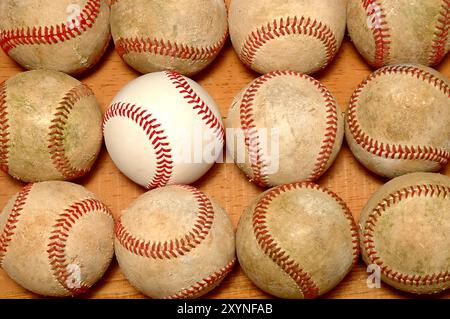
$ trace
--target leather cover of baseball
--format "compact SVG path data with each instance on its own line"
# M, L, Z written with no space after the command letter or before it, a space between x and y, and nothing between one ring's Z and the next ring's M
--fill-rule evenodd
M108 208L98 200L96 196L81 186L66 182L42 182L26 186L16 195L12 197L0 215L0 265L13 280L25 288L37 294L56 297L74 296L84 293L101 278L112 260L114 251L114 220Z
M233 128L232 135L227 141L227 146L235 161L242 171L254 182L263 187L273 186L302 181L316 181L331 166L340 151L344 134L344 117L335 99L327 88L318 81L306 75L292 71L275 71L267 74L253 81L236 96L229 112L227 120L227 129Z
M447 165L450 158L450 89L448 79L433 69L418 65L394 65L379 69L362 82L352 96L346 119L346 136L348 144L354 155L365 167L379 175L391 178L413 172L432 172L439 171Z
M392 64L409 63L433 66L439 64L447 54L450 48L449 30L450 26L450 0L348 0L347 24L350 36L357 49L367 62L376 68Z
M106 0L1 0L0 4L0 45L5 53L26 69L48 69L60 71L70 74L79 74L93 67L100 59L108 47L111 38L109 25L110 9Z
M146 295L153 298L197 298L207 293L219 285L232 268L235 262L235 239L232 224L226 212L217 202L198 190L190 186L171 186L153 190L141 196L124 211L117 223L115 247L117 258L122 271L126 277L134 287Z
M224 142L224 130L219 109L212 97L196 82L175 72L168 71L147 74L135 79L123 88L112 101L110 106L104 116L104 133L106 146L111 157L115 164L125 175L138 184L149 189L176 184L191 184L200 178L211 168L222 153Z
M439 293L450 287L450 178L441 174L423 173L413 173L396 178L381 187L370 199L362 211L359 223L363 259L369 265L378 266L383 282L403 291L419 294Z
M345 203L333 193L312 183L298 183L279 186L263 193L245 210L239 222L236 237L236 246L239 263L248 277L262 290L277 297L294 299L307 298L315 298L326 293L337 285L348 273L359 258L359 248L357 227L352 215Z
M0 169L17 179L27 182L54 180L72 180L85 175L92 167L99 153L102 143L102 132L101 128L102 116L99 105L91 89L77 80L61 72L46 70L36 70L17 74L0 85Z
M113 0L111 10L111 29L117 52L127 64L143 74L147 73L167 70L176 71L184 75L191 76L206 68L218 55L228 37L227 11L223 0L168 0L164 1L154 0Z
M292 70L304 73L311 74L323 69L330 64L339 50L345 33L346 25L346 0L232 0L229 11L229 20L230 34L235 50L243 63L257 72L264 74L272 71L285 70Z

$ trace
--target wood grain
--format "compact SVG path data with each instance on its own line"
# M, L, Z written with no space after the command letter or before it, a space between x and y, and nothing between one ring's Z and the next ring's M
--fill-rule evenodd
M340 195L348 204L357 220L363 206L373 192L386 181L375 176L363 168L354 158L345 144L336 162L319 183ZM207 175L194 185L217 199L228 211L235 227L243 210L263 190L250 183L234 164L217 164ZM240 62L233 50L229 39L224 49L214 63L207 70L193 78L204 86L219 104L222 114L226 116L232 99L246 84L258 76L244 67ZM97 194L112 210L116 218L135 198L144 193L143 189L126 179L114 166L104 148L91 174L78 182ZM371 71L358 54L350 41L346 39L336 59L330 67L315 77L324 83L336 97L342 109L346 110L351 94L357 86ZM121 88L139 75L123 63L111 46L97 67L89 73L79 78L93 89L104 112L112 99ZM361 261L338 287L324 297L329 298L407 298L412 296L401 293L383 284L380 289L369 289L366 284L367 274ZM114 261L104 278L83 298L142 298L143 296L130 286ZM207 295L206 298L265 298L270 297L260 291L246 278L238 265L218 289ZM38 298L17 285L0 269L0 298ZM9 198L18 191L23 184L14 180L4 173L0 173L0 207L4 206ZM18 73L23 70L5 55L0 52L0 82ZM450 77L450 60L448 57L437 69L445 75ZM450 298L450 293L445 293L434 298ZM449 169L444 174L450 175Z

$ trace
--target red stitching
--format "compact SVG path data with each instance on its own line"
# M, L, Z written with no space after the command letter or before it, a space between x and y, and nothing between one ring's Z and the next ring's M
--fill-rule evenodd
M187 299L194 298L210 287L214 286L226 277L231 271L237 259L235 258L225 266L208 277L201 280L190 287L182 290L174 295L163 298L164 299Z
M270 41L284 36L294 34L311 36L321 41L326 48L326 52L327 62L321 67L323 68L333 60L337 52L337 41L330 27L323 23L308 17L301 16L300 18L295 16L293 17L284 17L262 26L251 32L244 44L244 45L239 55L244 64L250 67L253 65L258 50Z
M154 38L134 37L136 38L119 38L116 42L117 53L122 57L127 54L132 53L149 53L157 55L168 56L174 58L199 62L209 61L217 55L223 47L228 36L228 29L219 41L209 46L201 47L196 47L174 41Z
M72 28L67 25L67 21L55 26L23 27L19 29L9 30L0 30L0 45L7 55L9 51L21 45L36 45L47 44L51 45L67 41L82 35L82 33L93 27L100 12L101 0L88 0L85 6L79 15L71 23L79 22L79 25Z
M2 268L4 258L15 231L17 222L18 222L32 188L34 184L30 184L22 188L16 199L10 214L9 215L0 238L0 268Z
M214 133L221 143L223 143L225 134L225 130L219 119L216 117L209 107L193 89L182 75L176 72L170 71L166 71L165 73L179 91L183 98L187 100L187 103L191 105L193 110L197 112L198 115L202 116L202 120L206 123L206 125L214 131Z
M435 37L433 42L431 56L430 54L429 63L431 65L436 65L440 63L446 54L446 46L449 35L450 27L450 0L443 0L439 18L438 19L438 24L436 27Z
M163 134L165 132L162 126L152 114L147 112L145 109L134 104L118 102L113 104L104 115L103 124L103 131L108 121L115 117L122 117L130 119L140 126L147 135L152 146L153 146L157 160L155 174L151 182L146 186L149 189L166 186L172 176L173 168L173 163L170 145L167 136Z
M253 213L253 229L256 239L264 253L268 256L283 270L294 280L305 298L316 298L319 294L319 289L309 274L293 259L279 245L271 234L269 226L266 219L270 203L277 197L285 192L301 189L310 189L322 192L330 196L339 203L351 227L351 232L353 248L353 263L356 264L359 258L359 243L357 226L347 205L334 193L315 184L308 182L284 185L271 189L257 204Z
M8 173L9 169L9 163L8 165L9 157L8 155L9 151L9 135L8 128L9 130L8 117L7 104L6 100L7 96L6 89L6 80L0 84L0 170L4 171L4 172Z
M375 53L374 60L369 63L376 68L379 68L385 65L390 54L390 30L387 23L386 18L386 14L385 10L380 1L376 0L361 0L361 3L365 10L367 14L368 18L372 17L371 23L373 24L373 33L375 45ZM375 5L380 11L379 15L373 10ZM368 10L372 8L372 10Z
M67 284L72 274L69 272L68 267L70 263L67 259L66 252L66 244L71 230L76 222L88 214L96 212L100 212L112 218L112 215L106 205L95 199L86 199L79 202L72 203L64 212L60 214L56 222L50 235L47 253L54 277L58 280L62 287L74 295L79 295L84 293L91 287L84 283L80 283L80 287L71 287Z
M338 112L336 102L327 88L318 81L307 75L293 71L273 71L255 80L250 86L244 94L242 100L240 107L240 117L241 127L244 132L245 143L249 157L253 175L252 181L257 184L263 187L268 186L268 177L265 172L267 168L267 164L263 158L263 151L260 146L258 130L254 121L254 111L253 104L258 92L265 83L271 79L282 76L295 76L309 81L318 89L325 99L325 105L327 116L327 125L324 139L322 143L321 150L317 158L313 171L308 180L311 181L318 179L323 173L330 157L337 137Z
M77 103L82 99L93 95L93 93L89 87L83 84L80 84L69 91L58 105L49 129L48 148L51 155L51 158L55 167L65 179L72 180L85 175L91 168L77 169L71 165L70 160L66 155L64 144L64 132L71 112L76 103Z
M122 223L120 218L116 226L116 236L121 245L127 250L133 254L147 258L158 259L171 259L183 256L198 246L208 236L214 220L214 212L212 204L205 194L190 186L176 186L191 193L198 204L198 211L197 218L191 230L187 233L178 238L164 242L148 241L135 237Z
M385 198L373 209L365 223L363 236L364 240L362 244L365 248L368 257L373 264L377 264L380 268L383 274L388 278L401 284L418 286L421 285L433 285L443 283L450 281L450 275L449 271L442 272L424 275L408 275L395 270L389 266L385 265L383 260L376 248L374 234L377 223L379 219L388 208L398 203L402 200L420 196L427 197L441 197L444 199L449 199L450 191L450 187L438 185L417 185L404 188L389 195Z
M442 166L446 166L450 159L450 152L443 149L436 148L429 146L418 146L392 145L378 141L367 135L360 126L357 117L358 104L360 95L365 87L373 80L381 76L393 74L401 74L410 76L426 82L435 87L448 97L450 97L450 89L445 81L422 69L412 66L389 66L378 70L367 78L357 89L352 96L347 117L350 131L356 143L358 144L368 152L379 157L394 159L419 160L435 161Z

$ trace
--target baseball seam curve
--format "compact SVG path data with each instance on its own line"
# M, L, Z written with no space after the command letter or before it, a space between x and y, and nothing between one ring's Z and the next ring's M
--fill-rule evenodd
M445 150L429 146L419 146L393 145L381 142L371 137L361 128L357 118L357 113L359 98L364 88L373 80L381 76L388 74L399 74L411 76L430 84L435 87L448 97L450 97L450 87L442 80L430 73L413 66L403 66L390 66L380 69L371 75L362 83L359 86L352 96L347 116L348 126L354 141L366 151L376 156L388 159L419 160L433 161L443 166L447 165L450 159L450 152Z
M374 67L379 68L385 65L390 55L390 47L391 43L390 38L391 38L389 26L388 26L386 13L384 8L379 0L361 0L361 3L365 10L367 14L368 18L372 17L371 23L373 24L372 30L374 38L375 48L375 53L372 61L369 61ZM374 6L380 9L379 16L375 11ZM372 9L369 12L369 7Z
M0 237L0 268L2 268L4 258L6 254L8 246L11 241L14 234L14 230L16 229L16 225L18 222L32 188L34 184L29 184L23 188L19 193L15 200L13 207L9 216L8 217L2 233Z
M52 119L49 129L48 142L49 142L48 147L52 162L54 166L65 179L72 180L84 176L91 168L77 169L71 165L70 160L66 155L64 144L64 133L70 114L76 103L87 97L94 96L92 91L87 85L81 84L68 91L58 105Z
M0 84L0 170L1 170L7 173L9 170L9 141L10 143L8 128L9 130L7 104L6 100L7 96L6 89L6 80Z
M450 274L448 270L441 272L431 274L421 275L414 274L414 275L402 273L385 264L380 253L377 249L375 242L374 235L378 220L386 213L387 209L405 199L423 196L432 198L441 196L445 199L450 199L450 187L438 185L414 185L392 193L378 203L378 204L371 212L364 225L364 230L362 243L372 264L376 264L380 267L382 274L391 280L401 284L414 286L425 285L434 285L444 283L450 281Z
M84 293L91 287L83 282L77 284L78 287L71 287L68 282L72 274L68 271L69 262L66 255L66 246L71 230L77 221L88 214L99 212L113 219L112 215L107 206L96 199L90 198L70 204L68 208L64 209L64 212L60 213L51 233L47 247L47 252L49 261L52 271L54 277L62 287L73 295L79 295Z
M69 27L67 22L52 26L24 27L20 29L8 30L0 30L0 45L6 54L17 47L23 45L39 45L46 44L50 45L68 41L82 35L85 32L93 27L100 12L101 0L87 0L87 3L81 11L80 15L75 18L72 22L79 22L79 26Z
M173 295L162 298L165 299L187 299L194 298L202 292L210 287L215 285L226 277L231 271L237 259L235 258L219 270L215 272L211 275L205 278L188 288L180 290L179 292Z
M148 189L166 186L171 178L173 170L172 151L168 139L162 126L152 114L147 112L144 108L130 103L117 102L117 103L112 104L105 114L103 121L103 131L110 120L116 117L120 117L127 118L139 125L146 134L154 150L156 158L156 167L154 176L147 186Z
M445 56L446 52L446 47L449 36L450 28L450 0L443 0L438 21L436 28L433 41L431 54L428 63L433 66L439 64Z
M257 204L254 210L252 219L253 223L253 230L257 241L264 254L273 260L288 276L294 280L305 298L315 298L319 296L319 289L314 281L308 273L294 260L283 249L272 235L266 220L270 203L278 196L285 192L301 189L310 189L320 191L332 197L341 207L345 216L349 223L352 240L353 262L355 265L359 258L359 240L357 226L348 207L336 194L317 185L309 182L282 185L274 188L266 193Z
M211 202L204 193L190 186L178 185L179 188L191 193L198 205L197 217L191 230L187 233L178 238L162 242L140 239L133 235L122 223L121 218L118 219L116 226L116 237L119 242L126 250L135 255L147 258L164 260L177 258L185 255L197 247L209 235L214 219L214 210Z
M166 71L165 73L166 75L182 96L192 108L192 110L198 114L205 123L214 133L221 143L223 143L225 136L225 130L219 119L214 114L209 107L206 102L201 99L201 98L189 84L184 77L180 74L176 72L172 71Z
M338 50L335 36L329 26L324 23L312 19L308 17L301 16L301 17L294 16L292 17L282 17L257 28L249 34L239 54L240 58L244 64L250 67L252 66L259 50L270 41L289 35L305 35L313 37L322 42L326 49L326 61L322 67L323 68L333 60Z

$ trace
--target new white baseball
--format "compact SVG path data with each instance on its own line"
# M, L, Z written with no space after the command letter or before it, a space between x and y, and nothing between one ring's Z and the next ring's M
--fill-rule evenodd
M292 70L309 74L317 72L329 65L336 55L341 45L344 36L346 25L346 0L244 0L232 0L229 11L229 22L230 34L234 47L242 62L257 72L264 74L271 71L284 70Z
M116 166L127 176L136 183L148 188L154 188L172 184L189 184L194 182L204 175L212 166L217 159L221 155L224 143L224 130L219 110L211 96L197 83L175 72L166 71L144 75L130 83L119 92L112 102L104 117L104 134L107 149Z
M169 186L151 191L141 196L123 212L116 226L116 235L115 248L118 261L122 271L133 286L146 295L154 298L185 299L197 298L207 293L216 287L232 269L235 262L235 242L234 233L230 219L224 209L213 200L200 191L190 186Z
M241 91L234 100L227 119L227 128L233 128L232 134L227 141L227 146L237 164L246 175L255 183L263 187L280 185L300 181L314 181L321 177L332 164L340 151L344 134L344 118L335 99L327 88L314 78L294 71L275 71L258 78Z
M32 184L25 187L7 203L0 216L0 265L13 280L28 290L41 295L58 297L79 295L85 292L101 278L111 262L114 251L114 220L108 208L92 193L81 186L72 183L55 181Z

